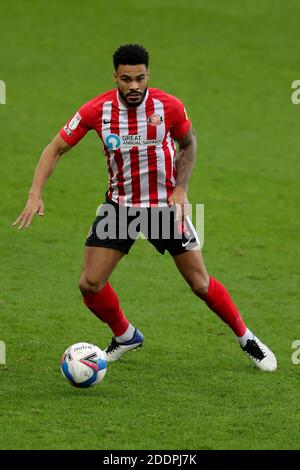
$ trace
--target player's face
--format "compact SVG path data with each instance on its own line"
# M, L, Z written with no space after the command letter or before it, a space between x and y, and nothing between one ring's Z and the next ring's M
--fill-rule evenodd
M120 64L114 74L114 79L118 86L119 93L121 98L128 107L136 107L140 105L143 100L147 90L148 72L147 68L145 64L131 65L124 65Z

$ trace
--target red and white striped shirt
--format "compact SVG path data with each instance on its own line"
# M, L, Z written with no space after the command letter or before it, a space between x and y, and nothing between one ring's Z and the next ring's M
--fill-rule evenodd
M137 108L125 106L121 101L117 89L109 91L93 99L82 106L60 131L60 135L67 144L74 146L91 129L95 129L103 143L109 174L109 184L108 197L117 203L132 206L148 207L153 206L168 206L167 200L174 188L176 180L176 171L175 162L176 150L175 139L181 137L187 133L191 125L182 102L177 98L157 89L149 88L143 101Z

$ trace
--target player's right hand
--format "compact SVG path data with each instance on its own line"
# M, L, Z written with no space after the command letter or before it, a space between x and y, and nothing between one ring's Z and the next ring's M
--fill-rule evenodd
M24 209L17 219L13 222L12 226L17 226L18 224L18 229L22 229L23 227L27 228L30 224L34 215L37 214L40 216L44 216L44 207L42 199L36 195L32 194L30 194Z

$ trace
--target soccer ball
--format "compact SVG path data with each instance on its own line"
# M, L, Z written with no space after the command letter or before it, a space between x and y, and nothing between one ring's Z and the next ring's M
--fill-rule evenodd
M105 353L100 348L95 345L83 342L79 342L69 347L63 354L61 358L60 366L62 374L74 387L85 388L98 384L104 377L107 369L107 363Z

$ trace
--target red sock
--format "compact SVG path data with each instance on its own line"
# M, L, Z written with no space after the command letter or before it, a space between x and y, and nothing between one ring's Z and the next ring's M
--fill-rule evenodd
M225 287L219 282L215 279L210 276L210 281L209 285L208 292L203 299L211 310L215 312L233 331L237 336L241 336L245 334L246 330L246 326L236 307L231 298L229 293Z
M84 294L83 299L86 306L101 320L109 325L115 336L119 336L123 334L128 327L129 323L120 307L119 299L116 293L109 283L107 282L105 286L98 292L94 294Z

